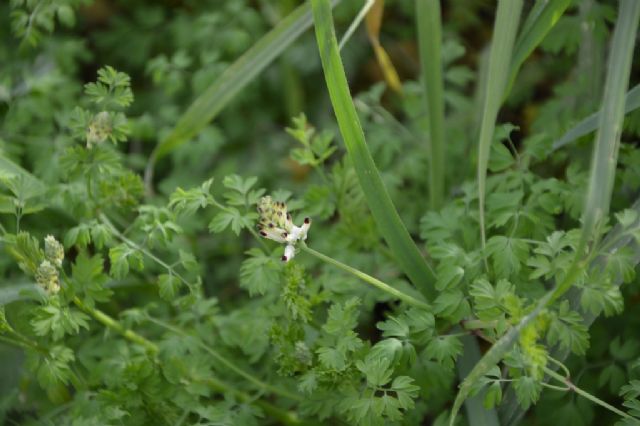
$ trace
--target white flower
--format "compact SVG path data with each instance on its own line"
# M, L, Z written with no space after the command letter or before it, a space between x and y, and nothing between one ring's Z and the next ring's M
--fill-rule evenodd
M261 236L286 245L282 260L286 262L292 259L295 255L295 246L298 241L305 241L311 224L310 218L305 218L302 226L297 226L293 224L290 213L288 213L286 205L282 202L274 202L270 196L262 197L258 205L257 209L260 214L260 218L258 226Z

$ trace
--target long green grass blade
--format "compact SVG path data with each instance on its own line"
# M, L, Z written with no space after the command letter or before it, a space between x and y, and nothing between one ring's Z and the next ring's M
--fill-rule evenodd
M576 252L576 257L564 280L540 300L536 308L494 344L461 385L459 393L454 403L453 414L457 413L462 403L469 393L475 381L481 377L511 349L522 329L552 302L564 294L574 283L582 268L588 266L583 264L584 249L588 241L592 240L604 218L608 213L616 165L624 108L624 97L628 84L636 32L640 15L640 2L633 0L622 0L611 46L603 102L602 112L596 137L590 175L590 182L583 217L582 236Z
M640 16L640 2L635 0L622 0L610 48L610 56L607 66L607 73L604 90L603 103L599 118L592 159L589 184L582 219L582 229L581 238L576 251L576 258L565 279L554 291L553 301L563 295L573 284L571 279L573 270L580 269L584 249L590 241L598 239L600 230L608 214L613 187L624 114L625 96L628 86L636 35Z
M430 191L430 208L436 210L440 208L444 199L445 183L445 172L444 119L445 115L444 96L444 86L441 55L442 38L440 0L416 0L416 12L423 88L427 111L429 138L430 179L429 183Z
M427 263L420 253L401 220L388 194L366 144L364 135L349 90L344 70L338 49L329 0L312 0L312 7L318 46L329 94L342 136L370 209L382 235L390 247L403 271L407 274L414 285L431 300L435 293L433 285L434 279Z
M225 71L222 75L197 98L180 118L170 133L155 148L150 161L152 163L163 157L196 135L245 87L263 70L291 45L312 23L311 9L309 4L305 3L290 14L268 33L257 42Z
M558 21L571 2L571 0L538 0L528 15L516 40L511 65L509 77L509 82L503 98L507 97L516 78L518 71L524 62Z
M581 121L569 130L559 139L553 143L552 150L556 150L563 147L579 138L592 132L598 128L601 115L601 112L597 112L592 114ZM625 98L624 113L625 115L635 110L640 107L640 84L634 87L626 93Z
M485 98L479 138L479 147L477 177L478 181L481 240L484 249L486 241L486 236L484 210L487 170L491 145L497 117L501 105L506 84L509 74L513 48L523 4L523 0L500 0L498 4L497 13L495 21L489 62L488 75L486 82Z

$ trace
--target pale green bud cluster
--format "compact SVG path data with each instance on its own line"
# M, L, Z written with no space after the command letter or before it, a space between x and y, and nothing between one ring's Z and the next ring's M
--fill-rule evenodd
M59 273L57 268L48 260L43 260L36 270L35 278L37 283L45 289L48 294L54 294L59 292L60 288L59 277Z
M45 245L44 251L46 259L57 267L61 267L64 259L64 249L61 243L59 243L53 236L49 235L44 239Z
M90 148L94 145L101 143L108 138L112 131L112 123L111 118L108 112L102 111L93 118L87 128L86 133L87 147Z
M260 214L259 229L272 229L276 228L282 230L282 232L286 232L290 231L292 225L290 213L288 213L286 204L282 202L273 201L270 196L265 196L260 199L257 209Z
M64 252L64 248L61 243L56 240L56 238L51 235L47 235L44 240L44 251L45 259L41 262L36 271L35 276L36 282L49 294L57 294L60 290L60 285L59 270L62 266L63 261L65 256Z

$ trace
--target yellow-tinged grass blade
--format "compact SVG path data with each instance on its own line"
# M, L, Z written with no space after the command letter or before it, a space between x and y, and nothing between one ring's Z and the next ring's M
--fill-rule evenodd
M163 157L196 135L245 87L263 70L291 45L303 32L311 26L312 20L310 5L306 3L296 9L257 42L237 60L193 102L187 110L180 118L169 134L157 145L152 154L147 171L147 175L151 175L154 162ZM331 4L336 4L339 0L334 0ZM146 181L151 179L147 176Z
M375 1L366 16L365 21L368 36L373 48L379 65L381 69L386 82L391 89L398 93L402 94L402 85L397 72L390 58L385 50L382 46L379 40L380 29L381 27L384 8L384 0L375 0Z
M388 194L366 144L364 135L349 90L336 39L329 0L311 0L317 41L325 77L330 97L344 143L353 164L370 209L380 232L390 247L400 266L417 288L431 300L435 294L433 274L402 222Z
M422 80L427 116L429 136L429 142L430 178L429 182L430 196L430 208L436 210L442 206L445 189L445 161L446 157L444 142L445 111L444 98L444 86L441 55L442 38L440 0L416 0L416 11Z
M513 48L523 4L523 0L499 0L492 39L485 93L483 113L480 131L477 175L479 195L479 211L482 248L486 243L486 236L484 211L487 169L491 145L497 117L502 101L507 80L509 76Z
M503 97L507 97L516 78L518 71L524 62L558 21L571 2L571 0L538 0L527 17L524 23L516 41L512 58L508 84Z
M538 303L535 309L497 341L474 368L461 385L453 407L451 425L462 404L469 394L475 382L503 358L517 340L521 330L552 302L563 295L572 286L584 267L585 255L584 250L588 243L598 237L599 226L608 213L615 171L624 111L624 100L630 74L633 52L640 13L640 2L633 0L622 0L610 49L603 101L595 142L590 175L590 180L583 218L582 234L573 263L562 282L549 292Z

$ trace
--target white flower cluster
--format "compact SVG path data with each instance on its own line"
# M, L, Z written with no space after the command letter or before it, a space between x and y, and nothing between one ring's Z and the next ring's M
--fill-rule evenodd
M309 218L305 218L303 224L299 227L293 224L290 213L288 213L286 204L282 202L273 201L269 195L261 198L257 208L260 215L258 227L261 235L266 238L281 243L286 244L284 254L281 259L286 262L292 259L295 255L295 247L298 241L306 241L311 222Z

